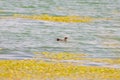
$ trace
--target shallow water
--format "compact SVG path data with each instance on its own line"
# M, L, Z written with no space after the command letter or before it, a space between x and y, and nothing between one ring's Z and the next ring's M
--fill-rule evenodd
M1 0L0 3L0 55L0 59L22 59L31 58L34 56L33 52L42 52L46 51L51 52L66 52L79 53L83 53L93 55L89 57L94 57L103 58L105 57L110 58L120 58L120 17L120 2L119 0L113 1L115 0L18 0ZM69 15L84 16L88 16L96 18L111 18L108 20L99 20L87 23L72 23L52 22L48 21L34 20L18 18L13 18L14 13L15 14L34 15L46 14L54 16L65 16ZM56 38L61 38L65 37L66 35L68 38L68 42L66 43L62 42L58 42L57 43ZM8 18L3 18L5 17L10 17Z

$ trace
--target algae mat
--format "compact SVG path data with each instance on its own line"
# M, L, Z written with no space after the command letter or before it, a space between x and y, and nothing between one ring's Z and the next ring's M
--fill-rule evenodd
M108 19L108 21L113 19L111 18L96 18L88 16L78 16L74 15L62 16L56 15L58 16L45 14L39 15L26 15L18 14L14 14L13 17L16 18L30 19L33 20L40 20L52 22L56 22L69 23L87 23L96 21L105 20L107 21Z
M78 66L71 63L65 63L55 62L57 63L51 62L47 62L40 60L1 60L0 63L0 79L3 80L119 80L120 78L120 69L102 67L92 66Z
M119 80L120 78L120 68L118 68L112 67L92 65L93 66L86 66L79 62L82 61L84 62L88 60L90 61L94 61L98 63L100 62L102 63L106 62L110 64L114 64L112 62L115 64L119 64L119 59L114 60L112 59L98 59L84 58L88 56L87 54L76 54L63 52L59 53L42 52L35 52L33 53L37 56L32 59L20 60L0 60L0 79L3 80ZM71 62L72 59L73 61L80 60L77 63ZM68 60L67 62L64 60ZM43 59L40 58L42 57ZM50 60L45 60L48 59Z

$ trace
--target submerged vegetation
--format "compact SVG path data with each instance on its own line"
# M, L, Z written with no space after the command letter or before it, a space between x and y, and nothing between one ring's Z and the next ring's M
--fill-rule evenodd
M71 62L59 62L60 59L61 60L80 60L82 56L83 57L88 56L86 55L81 54L65 53L67 52L59 53L53 53L45 52L39 53L41 52L35 52L35 53L37 57L32 59L24 60L0 60L0 79L3 80L65 80L63 79L68 80L119 80L120 78L120 68L112 68L96 66L91 66L77 65ZM43 56L45 58L53 59L58 61L50 61L40 60L36 58L40 56ZM96 61L100 61L100 59L96 59ZM105 61L109 61L107 60L102 60ZM87 59L88 58L84 59L87 60Z
M80 53L82 54L75 53L77 54L64 52L59 53L55 53L45 52L34 52L34 54L38 55L35 57L38 57L38 58L42 56L45 58L59 60L71 60L69 59L77 60L81 60L83 56L84 57L88 55L84 54ZM39 55L40 55L41 56L39 56Z
M40 20L48 21L57 22L65 22L69 23L80 22L90 22L94 20L95 19L91 17L87 17L73 16L57 16L43 15L30 15L32 16L26 15L14 14L14 17L17 18L23 18L27 19Z
M73 53L63 52L57 53L43 52L34 52L35 56L36 54L35 58L37 59L42 58L47 59L58 60L56 61L61 60L87 60L93 62L98 62L99 64L99 62L103 63L114 64L120 64L120 59L119 58L115 59L105 58L92 58L88 57L91 56L91 55L83 53Z
M36 60L1 60L0 63L0 69L1 67L0 75L0 79L3 80L41 80L39 79L44 80L58 80L62 79L73 80L91 80L89 79L96 80L119 80L120 78L120 69L108 68L104 67L88 66L78 66L74 65L71 63L55 63L42 61Z

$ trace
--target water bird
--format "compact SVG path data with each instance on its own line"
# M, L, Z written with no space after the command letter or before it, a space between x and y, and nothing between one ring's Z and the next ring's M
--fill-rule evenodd
M68 37L64 37L64 39L57 38L56 40L58 41L67 42Z

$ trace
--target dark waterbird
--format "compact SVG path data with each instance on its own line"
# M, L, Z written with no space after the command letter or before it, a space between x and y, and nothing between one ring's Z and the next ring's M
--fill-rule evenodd
M67 42L68 37L64 37L64 39L57 38L56 40L58 41Z

